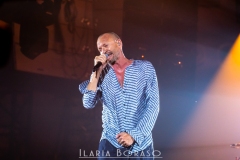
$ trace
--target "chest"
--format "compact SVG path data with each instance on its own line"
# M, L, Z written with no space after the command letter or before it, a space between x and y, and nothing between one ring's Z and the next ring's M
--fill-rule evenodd
M100 88L102 92L102 100L106 103L112 103L111 105L113 106L117 104L123 103L127 103L124 101L129 101L127 102L138 100L145 96L146 82L147 78L145 78L145 72L143 72L137 68L128 68L123 72L117 72L116 70L110 69L108 73L104 78L102 83L101 84Z
M125 72L126 71L121 72L115 71L116 75L117 78L119 83L120 83L121 87L123 87L124 78Z

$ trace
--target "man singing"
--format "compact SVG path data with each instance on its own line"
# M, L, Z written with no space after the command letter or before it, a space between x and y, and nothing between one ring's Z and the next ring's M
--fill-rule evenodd
M154 155L152 134L152 130L156 121L159 111L159 92L157 78L155 70L152 64L148 61L128 59L125 56L122 49L123 44L120 38L117 34L112 32L108 33L105 33L99 36L97 42L97 47L100 55L95 57L94 61L95 65L101 62L101 66L97 70L92 72L90 80L84 82L79 85L79 89L83 96L83 104L85 108L93 108L99 99L103 105L102 117L103 129L98 151L101 153L98 158L102 160L112 157L117 157L117 159L129 159L133 158L136 160L150 160L154 159Z

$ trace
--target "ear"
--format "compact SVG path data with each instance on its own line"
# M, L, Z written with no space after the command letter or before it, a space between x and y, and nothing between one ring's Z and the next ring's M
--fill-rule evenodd
M120 46L121 45L120 40L115 40L116 43Z
M117 44L120 46L121 45L120 41L118 39Z

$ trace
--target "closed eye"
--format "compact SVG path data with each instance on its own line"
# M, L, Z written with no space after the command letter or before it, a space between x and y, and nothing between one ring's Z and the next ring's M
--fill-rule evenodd
M101 48L100 46L98 49L99 53L100 52L102 51L102 47L106 48L109 46L107 44L103 44Z

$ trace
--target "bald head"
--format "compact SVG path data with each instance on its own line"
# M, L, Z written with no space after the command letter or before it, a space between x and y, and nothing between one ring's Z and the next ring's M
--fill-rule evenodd
M99 36L97 42L97 46L98 50L102 56L102 54L108 55L108 61L110 64L114 64L119 58L124 58L124 55L122 49L122 42L119 36L113 32L108 32L110 33L105 33Z
M99 44L100 43L104 41L109 41L107 42L113 41L114 43L118 43L117 44L122 50L122 42L120 38L116 33L112 32L109 32L105 33L99 36L97 40L97 47Z
M106 36L106 37L111 38L113 38L115 40L121 39L120 38L116 33L112 32L108 32L106 33L105 33L99 36L98 39Z

